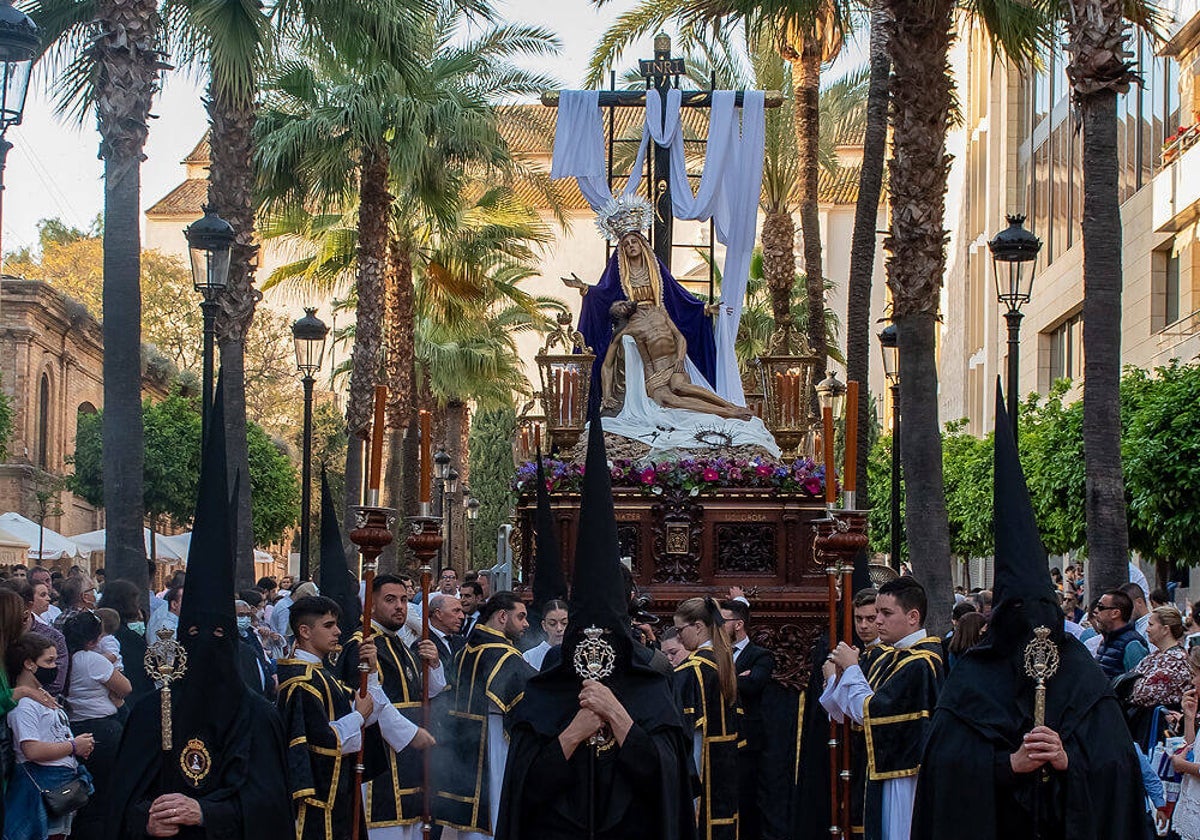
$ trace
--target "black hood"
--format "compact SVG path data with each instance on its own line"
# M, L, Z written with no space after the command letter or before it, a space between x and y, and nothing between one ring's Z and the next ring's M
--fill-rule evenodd
M1063 618L1048 570L1048 557L1040 538L1029 494L1000 386L997 381L994 444L994 520L995 566L993 593L993 611L988 624L987 648L1006 654L1023 651L1036 626L1049 626L1056 641L1062 638Z
M218 379L209 424L209 437L205 441L177 635L188 656L186 676L172 686L174 748L179 751L194 737L209 745L219 744L227 737L245 698L237 664L238 640L234 600L236 509L229 492L225 439L223 381ZM220 703L213 703L213 686L222 686ZM242 477L240 471L234 478L234 500Z
M544 604L550 600L566 598L568 590L563 569L557 531L554 524L545 477L540 446L537 452L537 504L535 520L536 546L535 568L532 586L532 611L540 615Z
M326 470L322 465L321 477L320 563L319 574L319 586L321 594L335 600L341 609L339 623L344 640L356 629L361 620L362 609L358 596L358 580L349 570L336 509L327 479Z

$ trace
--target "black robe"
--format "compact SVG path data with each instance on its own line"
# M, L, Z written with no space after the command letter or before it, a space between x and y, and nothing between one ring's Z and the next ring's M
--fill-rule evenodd
M587 837L589 805L594 816L597 840L694 840L696 835L693 800L693 780L690 765L691 743L675 706L668 678L650 665L649 650L634 651L632 668L604 681L635 721L623 745L614 741L596 751L595 763L591 759L592 747L581 743L569 760L564 757L558 737L577 713L580 682L568 665L561 666L560 648L549 652L542 672L528 681L525 698L515 710L496 840L576 840ZM590 790L595 790L595 799L589 804Z
M157 693L147 696L134 705L124 732L117 761L119 769L111 782L111 820L105 835L108 840L149 840L145 830L151 805L158 796L176 792L200 801L205 826L181 828L177 840L261 840L293 837L294 831L284 763L285 743L278 715L266 701L245 691L237 715L222 745L206 744L209 767L198 785L182 773L181 758L202 754L187 739L175 736L172 752L164 754L161 748L161 702ZM214 690L213 701L219 703L221 695Z
M864 702L863 722L867 770L867 778L864 808L864 836L870 840L882 839L882 783L887 780L915 776L919 773L922 752L929 737L929 723L944 678L940 638L926 636L907 648L884 647L868 665L867 679L874 693Z
M701 783L698 823L700 840L736 840L738 833L739 807L739 780L738 751L745 746L739 735L739 721L741 710L737 703L729 704L722 697L715 653L710 648L702 648L693 653L675 669L674 687L677 706L681 710L686 731L700 733L701 743L698 771Z
M414 749L406 749L398 753L390 748L379 732L378 723L368 728L364 749L364 764L373 771L363 777L367 780L365 819L368 829L412 824L420 820L422 812L423 753ZM377 671L383 691L398 711L417 726L425 726L422 710L421 666L411 651L397 638L375 625L372 637L377 653ZM362 631L358 630L346 642L338 659L337 666L341 680L354 691L359 686L358 649L362 642Z
M491 781L489 769L489 714L495 708L507 716L522 699L528 679L536 673L504 634L485 625L477 625L472 630L455 663L457 679L453 700L438 728L439 746L432 758L436 792L434 810L436 823L463 831L493 833L491 822Z
M1140 766L1118 704L1101 671L1083 645L1067 634L1060 643L1060 667L1047 684L1046 725L1060 734L1068 759L1068 770L1015 775L1008 760L1032 725L1034 691L1032 682L1025 677L1019 655L1004 657L986 649L974 648L956 663L936 707L918 781L912 836L928 840L995 840L1035 837L1035 816L1042 840L1134 839L1144 837L1146 821Z
M324 667L304 660L292 659L278 661L279 690L278 705L287 741L287 780L295 811L297 840L344 840L351 836L351 815L354 780L354 756L341 754L341 741L329 723L348 715L353 710L352 692Z

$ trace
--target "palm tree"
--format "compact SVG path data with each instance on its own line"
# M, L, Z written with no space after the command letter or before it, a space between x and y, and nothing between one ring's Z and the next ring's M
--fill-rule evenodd
M871 303L877 222L882 191L888 125L890 61L887 50L884 0L870 0L869 77L865 108L863 153L851 246L851 254L847 291L846 338L847 380L859 382L864 393L870 393ZM859 402L858 433L858 453L869 452L869 431L874 421L873 408L867 399ZM860 498L868 498L868 458L861 457L857 467L857 485Z
M1103 592L1128 581L1129 542L1120 443L1120 399L1122 295L1121 226L1117 140L1117 95L1126 93L1138 79L1128 41L1128 19L1152 34L1157 27L1149 4L1111 0L1063 0L1060 11L1068 34L1066 49L1071 55L1067 70L1082 126L1083 162L1083 209L1082 216L1084 297L1083 314L1084 376L1083 423L1088 561L1092 592Z
M140 173L151 105L160 83L162 34L157 0L35 0L28 9L42 33L57 78L58 110L81 121L94 112L101 138L100 155L104 162L103 311L105 424L103 444L104 502L106 513L106 563L112 577L133 581L144 592L148 581L142 528L144 451L141 393Z

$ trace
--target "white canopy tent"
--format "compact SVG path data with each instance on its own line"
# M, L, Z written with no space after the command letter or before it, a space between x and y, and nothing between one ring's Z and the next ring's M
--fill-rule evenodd
M185 561L186 554L182 554L168 541L170 538L143 528L144 543L147 557L151 556L152 540L156 558L159 562L168 563L176 563ZM101 529L73 536L69 539L75 542L81 554L90 559L92 553L105 551L106 531Z
M27 553L30 547L28 542L0 527L0 562L9 565L23 564L28 560Z
M182 560L186 563L187 554L190 546L191 532L176 535L160 537L159 544L168 546L179 555ZM267 552L255 547L254 552L254 562L259 563L274 563L274 558Z
M39 527L37 523L12 511L0 515L0 527L16 538L28 544L27 559L37 562L60 560L70 560L82 557L78 547L72 540L47 527L42 529L40 535L42 550L39 556Z

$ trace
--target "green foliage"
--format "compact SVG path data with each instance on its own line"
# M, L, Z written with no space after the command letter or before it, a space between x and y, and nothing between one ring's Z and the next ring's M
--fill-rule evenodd
M299 517L300 487L298 471L282 448L258 425L252 422L247 424L247 438L251 488L253 533L256 546L279 542L285 530L296 523Z
M1174 360L1169 366L1157 368L1153 379L1145 371L1128 369L1122 381L1122 401L1123 417L1122 453L1126 484L1131 546L1147 557L1191 565L1200 562L1200 486L1200 365L1183 365Z
M193 515L200 468L200 416L193 401L177 394L158 402L144 401L145 459L143 499L147 515L154 521L166 516L176 527L187 528ZM256 423L249 423L248 438L255 543L263 545L278 541L286 529L295 523L299 513L299 482L296 470L287 456ZM103 507L102 439L103 411L78 417L76 450L69 460L74 466L74 474L67 478L67 488L92 505Z
M471 556L472 566L478 568L489 567L496 562L496 536L499 526L512 521L515 498L511 488L516 474L512 459L511 441L516 425L516 417L513 408L509 406L480 411L474 416L469 439L471 492L481 504L478 517L473 526Z
M0 462L7 461L8 455L7 445L13 430L13 411L12 398L4 391L0 389Z
M1063 400L1070 383L1064 380L1055 384L1045 399L1032 394L1021 409L1019 441L1023 468L1030 491L1035 514L1045 547L1051 554L1062 554L1085 545L1085 524L1084 503L1085 481L1082 432L1082 401L1065 406Z
M992 508L993 444L991 435L983 440L965 432L966 421L947 424L942 438L944 483L950 526L950 544L953 555L964 559L989 555L994 550Z
M885 435L880 434L875 440L869 451L868 462L868 484L870 513L869 528L870 551L877 553L890 553L891 515L890 495L891 491L892 444L892 434ZM900 515L904 516L903 484L901 484L901 494ZM907 559L907 542L902 540L902 555Z

